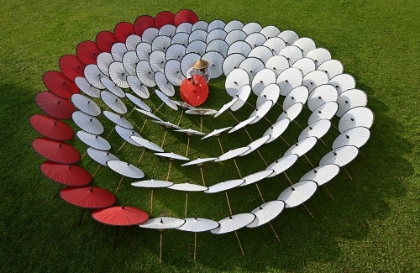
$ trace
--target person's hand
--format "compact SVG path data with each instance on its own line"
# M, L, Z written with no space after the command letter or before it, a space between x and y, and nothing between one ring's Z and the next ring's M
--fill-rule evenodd
M191 83L195 85L195 82L193 78L190 78L189 80Z

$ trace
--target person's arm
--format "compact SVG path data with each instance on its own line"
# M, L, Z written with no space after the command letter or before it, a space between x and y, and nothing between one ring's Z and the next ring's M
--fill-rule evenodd
M187 72L186 75L188 80L189 78L189 80L192 79L192 73L194 69L192 66Z
M206 71L206 81L209 82L211 78L211 74L210 69L207 68Z

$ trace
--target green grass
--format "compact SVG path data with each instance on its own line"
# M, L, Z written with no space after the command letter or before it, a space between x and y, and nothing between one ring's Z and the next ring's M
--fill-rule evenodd
M416 272L420 268L419 173L419 79L420 41L416 19L420 16L419 1L269 1L149 1L16 1L4 0L0 8L0 77L1 167L0 272L247 272ZM83 40L93 40L100 30L111 30L120 21L134 22L137 17L144 14L154 16L161 11L168 10L175 13L184 8L193 9L201 20L240 20L245 23L256 21L263 26L274 25L283 30L292 29L302 37L309 37L343 63L346 72L355 77L358 88L366 92L369 99L368 106L376 113L371 139L362 149L364 157L360 156L347 167L353 178L349 180L344 170L327 186L335 199L332 201L322 187L306 204L316 218L311 218L302 206L285 211L272 222L283 242L277 243L269 227L264 226L255 230L243 229L238 231L246 255L242 257L234 234L216 236L208 233L198 235L198 261L193 263L193 235L175 230L164 231L163 263L159 264L159 233L154 230L144 230L137 227L121 228L117 248L112 248L116 229L96 222L86 215L81 226L76 228L81 210L53 197L58 187L42 175L38 167L44 160L31 149L31 141L39 136L29 125L29 117L41 112L34 102L34 96L45 88L42 82L42 74L49 70L58 70L58 59L65 54L75 54L76 45ZM189 194L189 213L217 220L229 215L224 195ZM184 193L156 190L153 218L162 212L175 217L183 217ZM234 213L248 212L261 203L254 186L232 190L229 195ZM150 191L132 188L129 179L124 179L122 189L117 193L118 203L140 207L148 211ZM203 166L208 185L224 179L237 177L233 163L229 161L217 165L212 173L210 165ZM165 180L169 162L147 154L141 164L145 174ZM215 138L202 141L192 138L190 157L218 156L220 152ZM289 184L282 175L259 184L266 200L273 200ZM200 183L200 174L196 167L182 168L179 163L174 163L170 178L175 181L189 180ZM212 94L206 106L217 108L229 99L224 90L224 79L211 81ZM92 184L114 190L121 176L101 167ZM242 173L246 175L264 167L258 156L237 159ZM260 148L269 163L273 161L288 148L280 142ZM181 154L185 153L186 137L170 133L165 146ZM219 119L206 118L204 130L208 132L235 122L227 113ZM233 148L248 142L247 136L241 131L232 135L236 138L222 138L224 146ZM288 175L295 181L312 167L301 158ZM162 140L163 129L148 122L143 133L153 141ZM142 150L125 145L119 155L121 159L136 161ZM315 164L328 150L320 144L307 155ZM284 138L291 142L297 139L300 129L292 123ZM183 116L182 127L199 128L198 118ZM159 113L175 123L178 119L178 114L164 108ZM93 173L97 165L86 156L80 164ZM122 142L114 132L110 137L114 153ZM143 117L134 112L132 121L137 127L142 125ZM250 132L255 139L265 130L255 125ZM252 109L247 106L236 114L242 120ZM84 145L75 139L70 142L83 154ZM338 133L331 131L324 139L330 143ZM149 103L156 109L158 100ZM305 124L305 115L297 120ZM111 124L105 124L108 133ZM275 120L276 112L269 116Z

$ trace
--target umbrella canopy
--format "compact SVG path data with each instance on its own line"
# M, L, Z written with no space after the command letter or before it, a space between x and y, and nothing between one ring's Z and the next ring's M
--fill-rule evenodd
M122 62L113 62L109 67L109 73L112 80L116 85L122 88L129 88L129 85L127 81L128 72L124 69L124 66Z
M97 66L98 70L104 74L104 75L109 76L109 65L115 61L111 53L107 52L103 52L99 54L97 60Z
M75 83L82 92L91 97L95 98L99 98L100 96L100 90L97 88L91 85L84 77L76 77L75 79Z
M299 86L295 88L285 97L285 98L283 102L283 109L286 109L292 105L296 103L299 103L306 104L309 94L307 87L303 86Z
M137 76L141 83L142 83L147 87L153 87L156 85L154 77L154 72L150 66L149 62L147 61L141 61L137 64L136 71Z
M258 72L263 69L264 69L265 65L263 61L261 59L254 57L248 57L240 63L239 68L243 69L248 73L251 83L253 80L253 79Z
M325 135L327 133L331 126L331 122L329 120L321 119L311 124L302 131L299 136L298 139L299 140L309 137L315 137L319 139Z
M171 217L157 217L159 218L154 218L150 219L143 223L139 225L139 227L144 228L153 229L157 229L161 230L166 229L172 229L177 228L181 226L185 223L184 219L175 218Z
M185 183L180 183L171 185L169 188L175 190L189 192L198 192L205 191L208 189L207 187L194 184L192 184L187 182Z
M123 60L124 54L128 51L124 43L120 43L120 42L114 44L111 49L111 54L114 60L118 62L122 62Z
M340 167L337 165L331 164L327 164L329 165L325 165L317 167L311 170L304 175L300 178L300 181L310 180L315 182L320 186L328 182L332 179L339 173Z
M131 136L135 136L142 137L137 132L133 130L127 129L116 124L115 129L119 136L127 142L135 146L142 146L138 144L138 143L132 140Z
M149 61L151 69L155 72L161 71L163 74L164 70L166 60L165 58L165 54L163 51L155 50L157 51L152 51L152 53L150 55L150 59Z
M206 81L201 76L197 75L193 75L193 79L194 83L185 78L183 82L182 83L180 89L180 93L182 100L189 104L193 106L198 106L202 104L206 101L208 94L208 85Z
M338 75L343 73L344 69L343 65L340 61L336 60L327 60L320 65L317 70L325 71L328 75L329 79L330 79Z
M255 47L249 52L248 57L255 57L260 59L264 64L272 57L273 57L273 53L271 49L266 46L262 45L258 45L260 46Z
M80 207L90 209L97 209L109 207L113 205L116 201L115 195L105 189L91 186L92 187L70 188L65 188L60 191L60 195L62 199L71 204Z
M274 56L279 56L283 57L284 61L285 59L288 67L290 65L286 58L284 56L278 55L282 49L286 47L286 45L284 41L281 38L277 37L271 37L273 38L269 38L262 44L265 46L269 48Z
M136 48L138 44L142 42L141 37L139 35L135 34L132 34L128 36L126 40L126 46L129 51L136 51Z
M339 166L342 167L348 164L356 158L358 154L358 148L354 146L348 145L346 145L335 149L328 153L320 160L319 165L321 166L323 165L334 164Z
M227 152L219 156L215 161L215 162L219 162L228 160L234 158L238 156L240 156L252 148L248 147L247 145L246 147L242 147L230 150Z
M250 149L244 153L239 156L243 156L247 155L252 152L256 150L263 145L270 139L270 135L265 135L253 141L249 144L247 145Z
M356 107L349 110L343 114L339 121L338 128L340 133L341 133L349 129L357 127L361 127L370 128L372 125L374 121L374 116L373 111L366 107Z
M97 104L96 103L96 102L85 96L80 94L73 94L71 98L72 103L80 110L84 113L91 116L98 116L101 114L101 110Z
M152 51L159 51L166 52L166 51L171 44L171 38L167 36L163 35L159 35L153 39L151 46L152 46Z
M207 32L211 32L212 30L219 29L224 29L225 23L224 21L223 23L223 21L219 19L216 19L212 21L208 24L207 31Z
M225 128L215 129L210 133L203 137L202 140L213 136L219 136L220 134L221 133L228 130L232 128L233 127L223 127Z
M265 64L265 67L270 69L274 71L276 75L277 78L282 72L290 67L290 65L286 58L283 56L279 55L275 55L269 59Z
M141 15L143 16L139 16L135 21L134 26L134 31L137 35L141 36L143 33L147 28L154 27L155 24L154 23L155 19L152 17L148 15Z
M166 62L165 67L165 74L167 78L167 79L172 85L176 86L180 86L184 78L182 74L180 61L175 59L171 59ZM168 52L166 56L168 57Z
M178 26L183 23L187 23L196 24L194 23L198 22L198 17L193 11L186 9L184 9L179 11L175 14L174 21L174 25L177 26Z
M238 53L244 56L248 56L249 53L252 49L251 45L247 42L246 41L238 40L239 41L234 42L230 45L229 46L228 51L228 55L236 54Z
M170 153L155 153L155 155L168 158L171 160L175 160L174 159L178 160L189 161L190 159L186 157L176 154L172 152Z
M159 35L162 35L167 36L171 38L176 34L176 27L172 24L164 24L159 30Z
M224 58L222 54L218 52L214 51L207 51L202 57L202 59L207 60L209 63L208 70L209 68L210 72L212 78L216 78L220 77L223 73L223 64Z
M183 166L187 166L196 165L201 166L203 163L213 161L217 158L198 158L196 159L191 161L187 163L180 165Z
M256 105L257 108L267 101L273 101L273 105L274 104L278 101L280 94L280 87L275 83L273 83L268 85L261 91L262 92L258 95Z
M65 185L73 187L80 187L85 186L91 182L92 177L88 171L79 166L75 165L59 164L48 161L41 163L40 168L43 174L47 177L55 182Z
M173 131L185 133L186 134L190 136L193 135L199 135L203 136L206 134L204 133L190 128L188 129L177 129Z
M129 137L135 142L141 146L147 149L157 152L164 152L164 150L158 145L148 140L138 136L133 135Z
M128 93L126 93L126 97L133 103L138 107L139 107L144 111L151 112L151 108L145 103L140 99L135 96Z
M30 122L31 126L39 133L43 135L48 138L60 141L64 141L72 139L74 135L73 129L67 124L61 121L46 115L37 114L30 117Z
M266 170L273 170L274 172L270 175L267 177L273 177L279 174L284 172L292 166L297 161L298 157L296 154L290 154L292 155L287 155L275 161L266 168Z
M337 101L338 93L337 95L337 90L332 86L328 84L324 85L321 85L313 89L308 98L308 103L307 101L308 108L312 111L313 111L317 108L323 104L327 102L333 102Z
M229 32L236 29L242 30L243 26L244 28L244 23L240 22L242 21L237 20L233 20L229 22L225 25L224 30L227 32Z
M314 41L312 39L305 37L304 37L297 40L293 43L293 45L298 47L302 50L303 56L306 56L308 52L312 51L312 50L316 49L316 45Z
M283 112L281 113L276 121L277 122L280 120L287 118L291 121L293 121L301 112L303 108L303 104L301 103L295 103L288 108L283 110Z
M225 76L228 76L233 70L238 69L241 62L247 58L243 55L239 53L234 53L229 55L224 59L223 64L223 72Z
M172 38L172 44L180 44L184 46L184 47L188 46L188 40L189 34L185 32L177 32Z
M194 64L197 60L201 58L201 55L192 52L190 53L186 53L182 59L181 62L181 70L184 77L187 77L187 72Z
M300 69L302 72L303 76L305 76L309 73L315 70L315 64L313 60L309 58L305 57L296 61L291 67Z
M190 109L185 111L186 114L195 115L201 115L199 116L208 115L213 115L217 113L217 111L212 109L204 109L200 108L202 109Z
M150 93L146 86L142 83L140 81L136 76L129 75L128 77L127 75L127 81L130 87L139 97L143 99L147 99L150 97Z
M36 95L35 100L39 108L47 114L55 118L60 119L70 119L75 109L72 103L68 100L59 97L48 91L46 92L40 92Z
M286 45L291 45L296 41L300 38L299 37L296 32L295 32L292 30L284 30L277 36L280 38L285 41Z
M143 41L144 42L140 42L136 47L136 49L137 57L138 57L140 61L149 61L150 59L150 55L152 51L151 46L150 44Z
M280 94L283 96L287 96L288 92L289 93L295 88L301 85L302 83L303 78L302 73L299 69L295 68L288 68L281 72L278 77L276 81L280 88Z
M115 26L114 30L115 36L118 41L122 43L125 43L128 36L135 33L134 30L134 26L132 23L128 22L120 22Z
M252 124L253 124L257 122L263 118L269 111L272 107L273 105L273 101L269 100L263 103L257 108L254 111L249 117L250 118L256 117L249 123Z
M134 126L127 120L120 115L114 113L109 111L105 111L103 112L104 116L117 125L118 125L127 129L134 129Z
M103 84L106 89L118 97L121 98L125 97L125 94L123 90L112 81L109 79L104 77L100 79L102 84Z
M104 132L104 128L101 122L96 118L86 114L80 111L76 111L72 114L72 118L76 125L83 130L87 132L92 134L99 135L103 133Z
M154 39L158 36L159 36L159 30L156 28L152 27L145 30L142 35L142 41L147 43L151 45Z
M331 60L331 55L329 51L324 48L317 48L310 51L306 54L306 57L313 59L315 63L317 68L323 63L326 61Z
M358 148L362 147L367 142L370 137L370 131L368 128L362 127L355 127L346 131L345 131L338 136L334 141L332 145L333 150L334 149L347 145L352 145L357 147Z
M66 54L61 57L59 61L59 65L60 69L67 78L73 81L74 81L76 77L84 77L84 69L85 65L79 60L77 56L69 54Z
M193 232L195 233L208 231L219 227L219 223L215 221L209 219L203 218L193 217L195 218L185 218L185 223L181 226L176 229L189 232Z
M101 93L101 97L103 101L110 109L119 114L125 114L127 113L127 109L126 105L122 102L122 100L110 92L106 91L102 91Z
M338 109L338 105L337 102L328 102L324 104L315 109L308 119L308 124L310 124L317 121L321 119L326 119L330 120L336 113Z
M249 97L251 93L251 87L250 85L246 85L242 87L241 87L235 95L234 98L236 98L234 103L230 106L230 110L235 111L239 110L245 104Z
M77 134L78 138L84 143L89 146L98 150L104 151L108 151L112 148L110 144L107 140L102 137L98 135L88 133L84 131L78 131Z
M171 128L180 129L182 128L168 121L165 122L161 120L151 120L154 122L163 126L167 129Z
M189 44L187 45L186 49L186 53L194 53L200 56L202 56L205 54L206 50L206 43L202 40L198 39L196 40L191 40ZM200 30L195 30L198 31L202 31ZM205 37L201 38L204 39L205 39ZM190 37L191 39L191 36Z
M301 181L299 182L294 184L285 189L278 197L277 200L283 201L285 203L285 207L288 208L296 207L297 206L304 203L306 201L314 194L317 189L317 184L313 181Z
M108 161L107 162L107 166L114 171L119 174L123 176L136 179L140 179L144 177L144 174L142 170L131 164L120 160L110 160Z
M288 127L290 123L290 120L287 118L283 118L285 119L281 119L272 125L271 124L270 128L265 131L263 135L265 136L269 136L269 139L265 142L268 143L269 143L275 140L284 133L284 132Z
M242 178L246 181L244 183L239 186L241 187L246 186L257 182L262 180L266 178L274 172L273 170L264 170L246 176Z
M212 235L213 234L223 234L235 231L248 225L255 220L255 215L251 213L242 213L240 214L232 215L228 217L224 218L219 221L218 221L220 225L218 228L211 230Z
M149 219L149 215L144 211L135 207L127 206L115 206L102 209L98 209L93 211L92 216L95 220L102 223L107 225L118 226L125 226L138 225L145 222Z
M237 29L230 31L225 38L225 41L230 45L237 41L244 41L247 36L247 33L240 29Z
M101 52L110 52L111 50L112 45L118 42L113 32L107 31L100 31L96 36L96 43Z
M230 101L222 106L217 112L214 116L215 118L222 114L223 113L228 109L234 104L235 104L235 102L239 100L239 97L238 96L234 96L231 101Z
M257 72L257 73L252 81L252 89L253 93L258 97L265 87L276 82L276 77L275 72L270 69L266 68Z
M232 97L243 87L247 85L250 85L250 77L246 70L238 68L231 71L227 77L225 81L225 88L227 93Z
M80 155L78 151L72 146L66 143L49 139L44 137L40 137L33 140L32 145L33 149L40 155L50 161L63 164L72 164L78 162L80 159Z
M282 201L273 200L275 201L270 201L263 204L259 206L250 212L256 216L255 220L246 226L246 227L251 228L255 228L263 225L270 222L272 220L276 218L283 210L286 204Z
M357 89L350 89L340 94L337 99L338 107L339 105L338 110L336 114L339 118L340 117L346 112L351 109L358 107L362 107L367 105L367 96L365 92L361 90Z
M299 157L304 155L316 145L317 139L316 137L308 137L300 140L289 148L284 154L285 156L288 155L295 154L299 156Z
M104 166L108 166L106 164L107 161L112 160L119 160L119 158L113 154L108 151L103 151L95 149L91 147L90 146L87 150L87 154L95 161L100 164Z
M266 26L260 30L260 34L261 33L269 39L275 37L277 37L281 32L277 27L273 26Z
M320 71L316 70L311 72L310 72L304 76L303 80L302 81L302 85L306 86L308 89L310 94L316 87L321 85L328 84L328 76L324 71Z
M302 50L299 47L292 45L288 46L287 46L280 51L279 54L280 55L284 56L288 60L290 65L292 65L298 60L302 58L303 56Z
M146 116L158 121L162 121L161 119L149 111L143 110L144 109L135 108L135 110L145 115L146 115Z
M245 183L245 180L243 179L238 179L234 180L229 180L221 182L220 182L209 187L205 192L206 193L216 193L226 191L239 186L244 183Z
M101 52L96 43L92 41L82 41L82 42L78 44L76 49L76 53L81 62L86 65L92 64L96 64L96 61L97 57Z
M170 105L166 103L170 101L169 100L168 96L172 96L171 97L175 95L175 91L174 87L169 81L165 75L165 74L159 71L158 71L156 72L155 73L155 81L160 90L161 95L165 95L163 96L159 96L163 102L165 102L170 108L175 107L174 110L178 110L175 104ZM154 91L157 93L160 93L158 92Z
M228 50L229 46L226 41L225 41L221 39L214 39L208 43L206 48L206 52L215 51L219 53L223 56L224 60L226 58L228 54Z
M228 133L232 133L246 126L251 123L255 118L256 120L256 116L252 116L245 120L241 122L240 122L235 126L231 129L230 129Z
M69 99L73 94L78 94L79 90L75 83L64 75L63 73L56 71L48 71L46 72L45 72L42 78L45 85L49 91L60 97L65 99Z
M262 30L262 26L259 24L255 22L250 22L243 26L242 30L249 35L253 33L258 33Z
M148 188L165 188L170 186L173 185L173 182L158 180L151 179L149 180L145 180L131 183L131 185L135 187Z
M93 86L96 88L101 89L105 89L100 79L103 77L107 77L99 68L97 65L93 64L86 65L84 72L86 80Z
M208 23L203 21L199 21L194 24L193 24L186 22L179 24L181 25L176 26L176 33L184 33L189 35L193 30L197 29L201 29L205 30L207 29L207 25ZM188 38L187 36L187 40L188 42Z

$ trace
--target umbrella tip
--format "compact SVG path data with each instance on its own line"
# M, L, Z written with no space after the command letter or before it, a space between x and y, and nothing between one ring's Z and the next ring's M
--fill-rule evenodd
M194 219L197 220L197 216L195 215L194 214Z
M162 225L163 223L163 219L161 217L160 222Z
M124 209L125 207L125 205L122 205L121 208Z
M93 187L90 187L89 191L92 192L93 192Z

